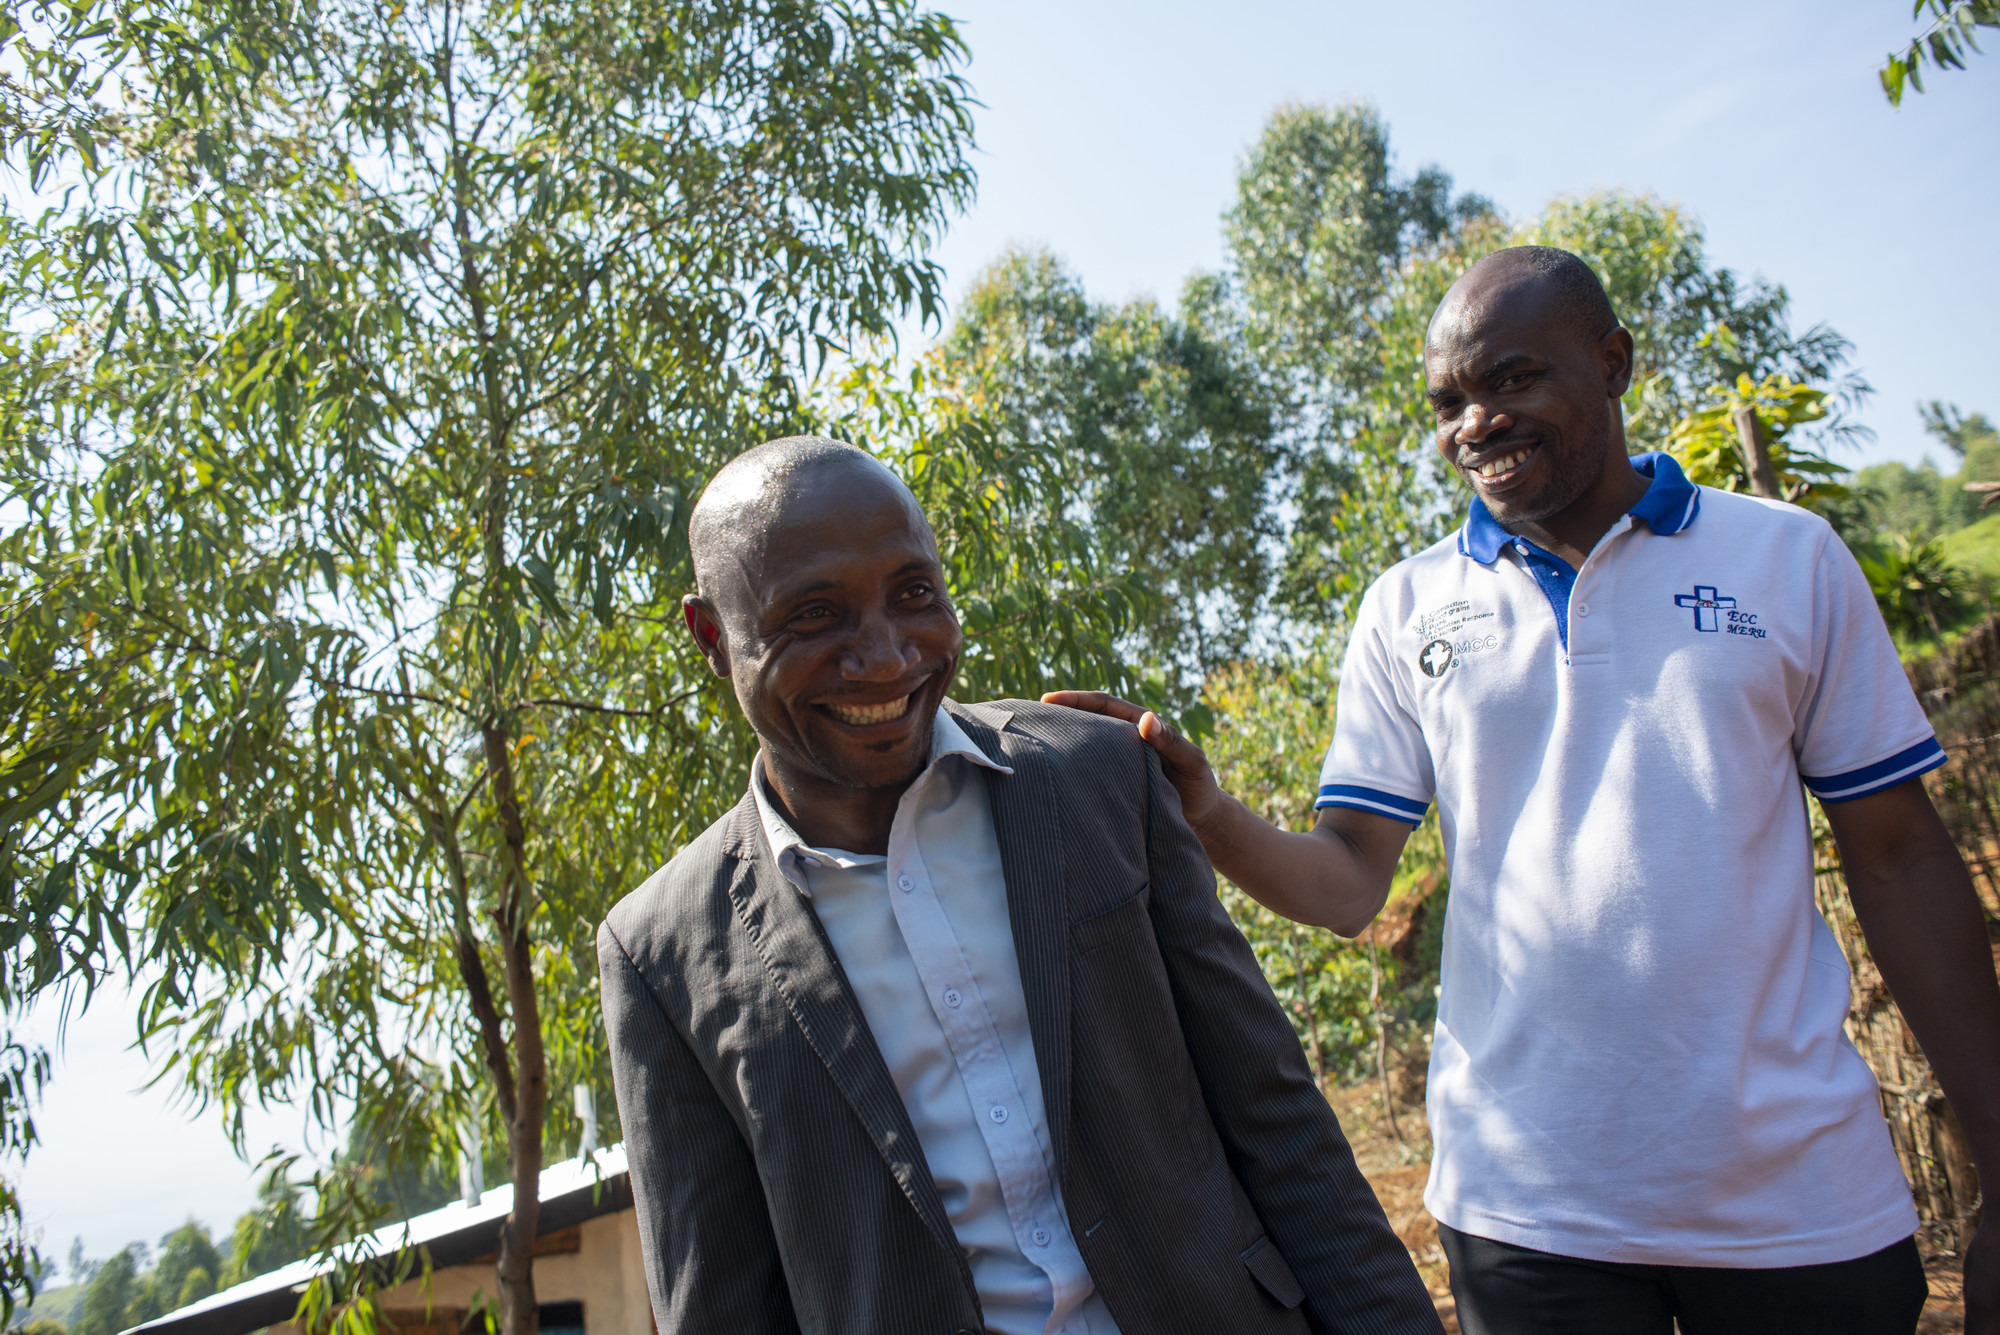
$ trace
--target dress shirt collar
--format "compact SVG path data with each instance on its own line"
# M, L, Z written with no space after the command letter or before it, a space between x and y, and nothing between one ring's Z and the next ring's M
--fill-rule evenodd
M1669 536L1687 529L1699 511L1699 488L1688 481L1676 461L1664 452L1647 452L1631 458L1635 471L1648 479L1648 490L1628 513L1645 522L1656 535ZM1458 540L1458 551L1483 565L1491 565L1504 547L1516 541L1515 536L1501 527L1478 497L1474 497Z
M819 848L805 844L768 794L761 748L754 759L750 786L765 836L782 872L807 899L812 895L801 863L810 861L828 867L855 868L886 862L885 854L859 854L839 849ZM947 757L960 756L967 762L1009 776L1014 770L988 756L967 734L947 710L940 708L936 714L931 741L930 760L911 785L912 790Z

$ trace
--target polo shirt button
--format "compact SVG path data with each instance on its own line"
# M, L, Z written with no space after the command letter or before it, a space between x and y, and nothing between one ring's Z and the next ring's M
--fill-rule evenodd
M1030 1237L1035 1246L1048 1246L1052 1237L1045 1228L1035 1228Z
M1580 617L1586 617L1590 615L1590 606L1586 603L1579 603L1576 608L1576 614Z
M943 994L943 998L948 1007L956 1008L960 1006L962 1001L962 995L957 988L947 988Z
M1003 1124L1008 1120L1009 1114L1007 1108L1002 1105L993 1105L989 1111L989 1116L995 1124Z
M900 889L905 892L913 891L914 883L911 877L906 874L899 876L897 883Z

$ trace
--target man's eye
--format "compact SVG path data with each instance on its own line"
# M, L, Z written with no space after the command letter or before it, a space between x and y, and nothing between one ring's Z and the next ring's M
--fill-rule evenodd
M905 590L904 596L905 600L914 600L930 596L934 593L933 587L927 583L920 582L911 586Z
M1496 383L1495 388L1503 390L1519 386L1525 383L1530 377L1525 373L1517 373L1503 377Z

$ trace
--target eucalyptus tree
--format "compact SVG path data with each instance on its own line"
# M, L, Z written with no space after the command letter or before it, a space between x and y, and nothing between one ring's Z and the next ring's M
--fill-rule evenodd
M1236 201L1223 219L1227 257L1223 272L1191 274L1174 309L1144 299L1117 306L1092 297L1077 277L1046 251L1015 249L1001 255L972 282L940 350L938 371L964 395L986 430L1007 443L1060 442L1064 463L1043 495L1048 507L1084 518L1096 535L1100 559L1142 589L1127 650L1153 671L1152 689L1176 707L1199 709L1193 688L1212 669L1269 645L1273 591L1301 589L1329 569L1353 570L1357 548L1315 546L1310 572L1286 557L1287 534L1319 533L1343 500L1370 491L1370 505L1343 509L1335 522L1372 537L1405 521L1354 454L1361 403L1379 376L1379 325L1406 259L1488 215L1491 207L1475 196L1454 196L1449 177L1434 167L1403 179L1393 169L1386 127L1372 108L1281 106L1240 166ZM1285 608L1310 634L1319 624L1321 599L1287 594Z
M96 93L76 135L34 138L15 115L11 148L83 186L12 253L10 337L25 341L0 438L12 509L0 541L4 670L0 670L0 885L12 962L30 992L123 964L148 976L144 1023L173 1076L241 1121L247 1104L299 1098L394 1154L422 1160L497 1137L515 1192L497 1258L498 1321L510 1335L536 1329L531 1255L544 1154L581 1133L562 1087L604 1081L590 938L603 909L740 794L750 744L725 698L678 643L675 601L687 584L684 515L707 472L749 441L812 422L805 382L830 351L937 307L939 275L924 246L972 187L963 46L951 22L910 0L641 0L618 6L473 0L121 0L51 11L36 70ZM374 1202L372 1193L322 1177L318 1242L331 1246ZM937 448L977 476L1010 465L957 438ZM1011 520L989 504L960 525L1004 548Z
M1309 640L1340 635L1353 601L1382 568L1426 543L1436 525L1437 491L1428 464L1406 435L1382 432L1374 404L1386 376L1403 369L1396 334L1407 322L1411 275L1440 254L1458 254L1492 230L1493 206L1479 195L1455 193L1451 176L1433 165L1405 178L1395 172L1387 125L1372 107L1354 102L1337 107L1288 105L1275 111L1239 169L1236 200L1223 220L1228 257L1224 277L1251 353L1284 407L1289 466L1282 490L1291 517L1279 567L1277 601L1296 636Z
M1116 306L1091 299L1079 278L1047 251L1010 249L974 278L936 355L938 372L964 399L982 429L1017 452L1042 443L1057 446L1055 469L1037 494L1048 512L1070 515L1091 530L1096 560L1146 593L1133 607L1127 654L1154 675L1150 689L1175 703L1190 703L1207 671L1243 655L1268 591L1278 521L1273 500L1287 457L1276 431L1276 401L1257 372L1213 276L1198 275L1187 284L1178 312L1143 299Z
M1515 242L1557 246L1581 255L1597 271L1621 320L1635 335L1635 377L1626 399L1629 437L1644 448L1661 448L1676 424L1735 387L1741 375L1758 382L1774 375L1824 391L1827 409L1819 434L1832 442L1852 439L1856 431L1847 413L1871 392L1865 381L1846 368L1853 349L1847 339L1823 322L1797 332L1791 322L1790 297L1783 286L1744 277L1708 258L1702 226L1685 208L1650 195L1608 191L1556 199L1516 233Z
M1230 275L1244 305L1249 342L1268 366L1296 381L1296 392L1308 399L1332 397L1331 410L1374 379L1375 319L1404 259L1493 211L1489 202L1476 195L1453 196L1452 177L1434 165L1402 179L1394 173L1388 127L1373 107L1356 101L1338 106L1288 105L1275 110L1240 166L1235 201L1223 219Z
M1925 21L1904 51L1889 53L1877 75L1889 103L1898 107L1907 88L1923 93L1922 70L1926 63L1936 70L1965 69L1968 55L1979 52L1978 28L2000 29L2000 4L1992 0L1914 0L1911 18Z

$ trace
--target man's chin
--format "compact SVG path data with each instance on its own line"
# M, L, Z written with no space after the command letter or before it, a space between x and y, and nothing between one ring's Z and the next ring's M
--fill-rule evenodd
M906 787L920 775L928 761L935 724L934 719L924 721L903 737L878 749L854 742L847 737L820 737L812 749L815 766L827 780L844 787L864 790Z
M1542 498L1500 497L1482 496L1482 500L1488 512L1495 521L1504 526L1541 522L1560 512L1563 507L1549 504Z
M1492 519L1504 526L1539 524L1556 517L1576 503L1578 497L1561 495L1555 487L1542 487L1532 494L1504 493L1497 496L1480 495Z

